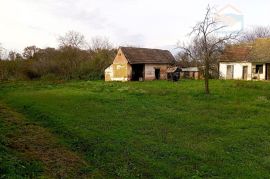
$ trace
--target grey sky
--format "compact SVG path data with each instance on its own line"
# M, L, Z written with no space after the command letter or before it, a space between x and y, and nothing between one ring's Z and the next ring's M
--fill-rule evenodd
M88 40L95 36L102 36L108 37L115 46L122 45L133 45L145 47L160 48L169 48L177 43L178 40L185 40L187 34L195 24L199 20L203 18L207 4L214 6L218 9L223 9L228 3L240 10L244 17L244 22L245 28L254 25L268 25L270 22L268 18L270 15L269 9L270 5L270 1L264 0L249 1L245 0L230 0L226 1L222 0L189 0L185 1L177 0L75 0L0 0L0 42L6 49L14 49L20 51L26 46L34 44L43 48L48 46L57 47L57 37L62 34L70 30L78 31L84 34Z

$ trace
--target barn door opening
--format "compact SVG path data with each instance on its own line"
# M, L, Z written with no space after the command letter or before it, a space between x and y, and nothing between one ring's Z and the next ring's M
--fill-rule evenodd
M144 78L144 65L142 64L134 64L136 65L132 65L132 81L136 81L143 80Z
M160 79L160 69L156 68L155 71L155 79L158 80Z
M233 79L233 75L234 67L233 65L227 65L227 72L226 79Z
M270 80L270 64L268 64L270 63L266 64L266 80Z
M243 80L247 80L248 72L248 66L243 66Z

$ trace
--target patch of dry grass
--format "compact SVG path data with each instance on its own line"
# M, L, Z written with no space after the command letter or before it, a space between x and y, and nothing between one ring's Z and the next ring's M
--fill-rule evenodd
M6 136L9 142L7 147L20 153L28 160L35 160L39 161L43 164L44 170L44 175L49 177L58 178L72 178L70 177L90 178L91 176L87 171L88 165L82 158L75 153L69 150L58 142L57 138L46 129L37 125L27 122L22 115L0 104L0 111L1 117L8 126L12 126L14 130Z

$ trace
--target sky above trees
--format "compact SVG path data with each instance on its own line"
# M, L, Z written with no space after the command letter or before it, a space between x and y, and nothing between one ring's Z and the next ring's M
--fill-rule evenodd
M9 0L0 2L0 43L7 49L21 51L25 46L34 45L43 48L48 46L53 47L57 47L58 43L57 38L70 30L77 31L85 35L86 39L90 39L97 36L106 37L116 46L123 45L129 45L156 48L163 48L172 49L179 40L184 41L194 25L198 21L204 16L205 10L208 4L215 7L218 11L230 4L238 10L244 18L244 30L254 25L269 25L268 18L270 14L269 9L270 5L270 1L264 0L251 1L241 0L202 0L200 1L194 0L183 1L177 0L96 0Z

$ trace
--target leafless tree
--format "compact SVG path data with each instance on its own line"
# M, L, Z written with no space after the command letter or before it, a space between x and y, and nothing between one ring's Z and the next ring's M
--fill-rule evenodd
M204 19L196 24L193 28L192 32L189 34L192 39L190 47L183 45L181 48L185 50L186 54L187 54L194 60L198 61L203 65L203 69L205 82L205 93L208 94L210 93L209 84L210 72L213 65L217 60L218 55L227 44L236 39L238 33L230 33L221 35L218 32L226 27L216 20L214 14L213 9L208 5Z
M9 51L9 55L7 56L9 56L9 60L15 60L16 58L16 52L14 51Z
M198 61L193 60L185 51L181 51L175 55L176 63L178 66L185 67L192 67L199 66Z
M1 42L0 44L0 60L2 60L3 52L3 48Z
M246 31L242 33L241 40L241 41L246 42L252 42L256 40L258 38L270 38L270 26L257 26L253 27Z
M113 45L111 43L108 38L104 37L94 37L94 39L93 37L89 46L89 48L91 51L98 52L102 50L109 50L113 49Z
M60 48L68 47L75 48L83 48L85 46L86 42L84 35L78 32L74 31L71 31L67 32L64 36L60 36L58 39Z
M27 59L32 59L34 56L39 50L39 48L37 48L37 47L33 45L34 46L29 46L25 48L23 53L23 57Z
M22 60L23 59L21 54L15 51L9 51L9 55L7 56L9 56L9 60Z
M2 60L6 58L6 49L2 47L2 45L0 42L0 60Z

